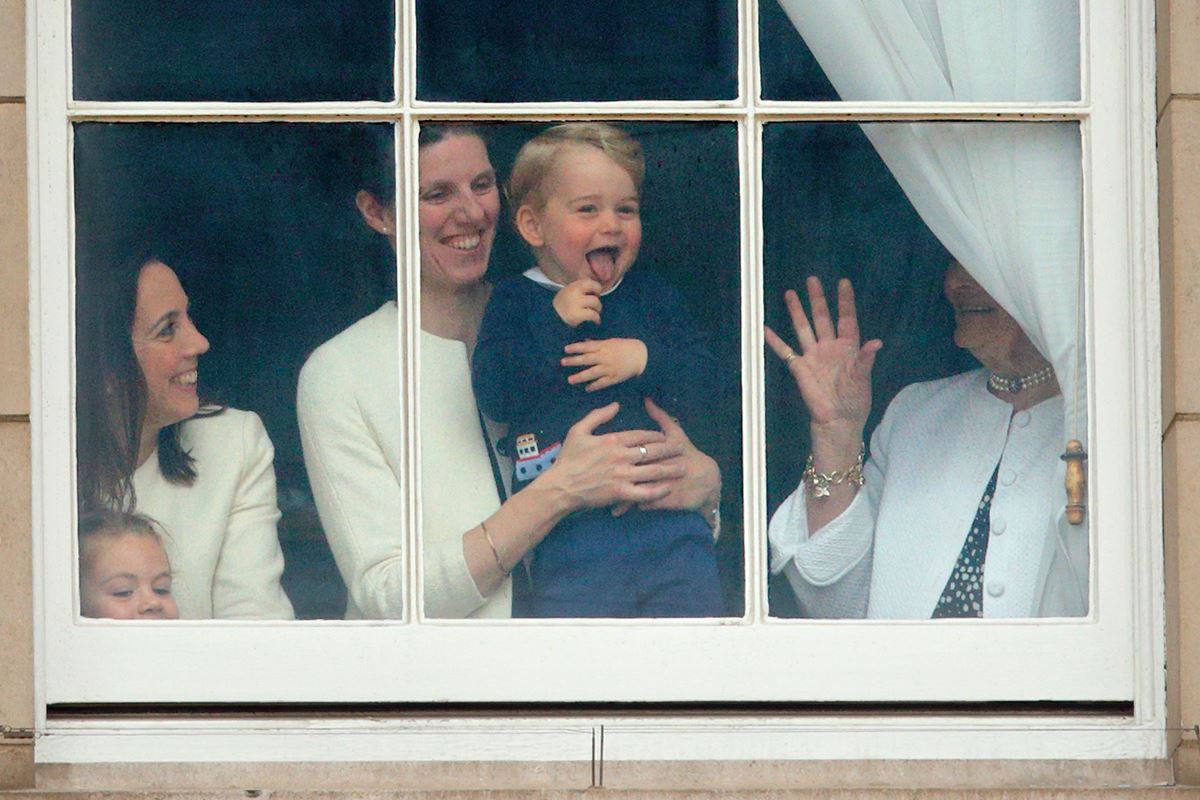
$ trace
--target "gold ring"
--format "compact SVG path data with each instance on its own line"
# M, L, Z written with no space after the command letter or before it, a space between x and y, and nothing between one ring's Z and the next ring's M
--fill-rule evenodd
M648 453L647 448L643 445L639 445L638 448L640 454L639 463L647 457Z
M791 361L799 357L799 355L793 350L788 353L783 359L785 364L790 364Z

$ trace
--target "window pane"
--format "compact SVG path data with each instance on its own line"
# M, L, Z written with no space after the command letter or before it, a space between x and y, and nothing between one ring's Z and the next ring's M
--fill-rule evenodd
M161 524L181 615L192 618L288 616L341 618L346 596L323 532L303 458L296 406L298 372L315 347L394 298L394 256L385 240L369 232L355 206L356 192L392 175L391 126L356 124L83 124L75 126L77 241L77 397L80 504L84 510L126 504ZM135 446L150 441L159 447L140 467ZM170 431L179 431L179 446L170 441ZM133 497L123 482L132 477ZM217 405L227 410L205 417Z
M774 124L764 130L765 313L767 321L802 358L785 370L786 349L767 353L768 508L771 514L772 613L785 616L919 618L945 614L998 617L1075 616L1087 613L1087 526L1065 523L1064 452L1068 438L1086 442L1080 262L1080 163L1077 124L926 124ZM813 323L823 346L802 347L784 308L785 289L804 290L806 275L818 275L832 303L840 277L853 282L862 341L883 340L868 380L838 382L828 376L850 367L853 338L838 347ZM865 486L855 494L852 480L834 476L825 497L818 478L802 476L811 453L817 474L854 467L860 439L866 442Z
M741 481L739 219L737 129L729 123L643 123L561 125L487 125L486 142L472 129L424 126L420 159L420 203L422 292L421 417L425 613L432 617L565 617L734 616L742 612ZM597 433L658 429L642 403L652 397L680 422L697 447L717 460L725 486L720 539L713 551L711 513L635 509L614 517L612 494L624 485L589 453L603 445L567 431L594 410L620 402L619 416L600 425ZM622 465L663 455L650 438L613 448ZM478 402L499 455L490 460L472 399ZM556 521L554 496L561 490L573 499L573 513ZM505 208L492 180L493 170L508 181ZM645 183L638 190L638 143L644 149ZM678 502L693 509L705 498L680 492ZM498 514L499 500L515 483L518 492ZM598 371L581 382L569 382L594 364ZM519 234L498 217L515 216ZM702 486L715 491L716 477L710 474ZM501 580L501 569L513 572L512 584ZM600 385L600 374L612 375L613 385ZM477 328L478 344L467 355Z
M393 97L394 8L392 0L358 0L351 4L326 0L295 0L285 3L229 3L206 0L190 3L150 0L132 3L120 0L78 0L72 3L72 47L74 95L79 100L250 101L326 101L387 100Z
M463 3L446 0L417 0L418 45L417 94L421 100L500 102L730 99L737 96L737 4L731 0L694 0L666 5L627 0L604 3L566 3L543 0L514 4L493 0L470 3L471 13L464 13Z
M909 0L866 3L842 3L819 0L765 0L758 6L763 99L815 101L900 101L963 102L1068 101L1080 98L1079 0L953 0L937 3Z

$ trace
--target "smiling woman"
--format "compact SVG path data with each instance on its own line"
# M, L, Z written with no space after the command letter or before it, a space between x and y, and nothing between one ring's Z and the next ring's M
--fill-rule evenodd
M669 508L715 507L720 484L715 462L695 448L678 425L656 410L642 427L600 434L595 431L618 412L607 400L560 431L553 464L548 458L520 493L508 496L506 459L493 450L502 428L479 413L470 382L471 364L481 358L475 344L484 310L494 290L486 275L499 221L500 191L482 129L458 125L422 125L419 134L418 224L421 315L420 351L421 543L425 616L440 618L508 618L523 609L514 603L512 572L523 573L523 560L562 519L577 510L607 517L609 508L623 503L660 503ZM300 377L297 404L307 469L324 530L349 592L348 618L400 618L406 615L403 460L405 438L401 431L397 331L402 323L396 302L390 301L323 344L309 357ZM355 202L366 226L395 245L395 206L391 187L378 185L378 175L365 175ZM712 548L710 528L702 522L707 550ZM518 368L514 361L501 367L506 374ZM605 232L607 247L617 237ZM636 246L626 252L631 262Z
M139 463L144 463L156 446L159 432L164 428L194 416L199 410L197 383L199 357L209 349L209 342L196 328L187 312L188 300L174 272L162 263L153 261L144 265L139 276L138 297L131 334L134 352L143 376L147 396L138 456Z
M78 281L78 474L80 510L94 513L113 508L137 511L156 520L168 533L163 542L174 569L174 600L183 618L292 618L292 607L280 585L283 561L276 533L277 509L271 444L256 415L202 404L197 392L198 362L210 345L188 316L188 300L174 271L158 257L144 253L108 260L93 252L81 259ZM90 566L89 552L80 551L81 565Z
M769 534L772 572L786 574L804 616L904 618L1079 616L1087 613L1086 538L1079 553L1058 546L1052 528L1061 491L1054 479L1063 427L1062 398L1053 368L1012 317L955 261L945 273L944 289L955 315L955 342L975 355L985 368L908 387L894 399L871 439L870 458L864 461L863 431L871 404L871 372L882 341L861 342L853 291L848 280L839 283L836 322L817 278L807 280L812 322L793 291L785 296L799 352L768 328L766 341L789 370L810 413L812 448L800 485L772 517Z

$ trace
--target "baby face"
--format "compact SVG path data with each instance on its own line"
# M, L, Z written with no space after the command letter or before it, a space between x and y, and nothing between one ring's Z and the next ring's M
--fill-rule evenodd
M564 285L583 278L595 279L606 290L619 281L636 259L642 238L638 191L629 173L600 149L589 145L569 144L562 148L544 182L545 204L539 211L527 206L522 209L527 224L520 226L522 234L536 250L539 267L549 278Z
M116 619L178 619L179 612L171 591L172 578L166 553L156 538L142 534L126 532L111 536L101 537L87 543L82 554L81 575L81 614L86 617Z

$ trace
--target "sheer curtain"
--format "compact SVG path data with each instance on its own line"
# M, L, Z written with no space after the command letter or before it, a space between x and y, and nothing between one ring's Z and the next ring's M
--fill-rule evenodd
M1065 435L1086 443L1085 375L1082 355L1081 156L1079 129L1076 123L874 123L861 126L921 217L949 251L1018 322L1054 366L1064 395ZM1007 102L1067 102L1080 97L1079 0L778 0L843 101ZM1059 524L1058 555L1087 580L1087 529L1071 529Z

